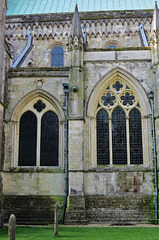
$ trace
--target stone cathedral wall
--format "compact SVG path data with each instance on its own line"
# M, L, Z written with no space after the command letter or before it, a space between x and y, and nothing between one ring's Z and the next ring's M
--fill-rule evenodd
M71 195L68 201L68 206L66 218L67 223L106 222L115 223L118 221L122 223L126 220L128 223L145 222L150 222L154 220L154 195L151 128L150 126L151 116L143 116L148 119L149 141L149 154L146 167L144 166L140 168L127 166L100 168L92 166L92 147L90 143L90 125L91 117L87 115L89 101L92 93L103 77L107 74L116 69L124 71L125 76L134 78L137 83L142 87L143 91L147 94L151 91L153 84L152 80L153 76L151 65L151 51L150 47L144 48L139 28L139 24L144 24L144 28L149 40L150 29L152 18L152 11L121 11L119 12L81 13L80 15L82 26L87 26L87 43L84 47L83 66L80 70L80 77L83 73L83 82L84 102L82 107L83 119L79 119L75 122L69 118L71 126L70 140L75 144L69 146L70 156L72 156L71 163L71 168L69 176L72 184L68 187ZM61 169L52 170L46 169L21 169L14 165L14 144L13 127L15 123L12 119L12 115L16 107L23 98L25 96L36 91L45 92L54 97L64 112L65 104L65 98L62 83L69 83L74 77L70 70L70 54L68 46L72 14L48 14L46 15L7 17L6 26L6 40L8 41L13 57L12 64L20 54L26 45L28 36L29 29L33 29L33 47L25 59L21 68L11 68L8 74L8 86L7 105L5 117L5 133L6 137L5 148L5 161L3 174L4 190L4 214L6 222L10 213L14 211L17 216L18 223L40 223L53 222L53 215L54 203L57 201L60 207L60 215L61 217L65 191L64 160ZM51 49L58 44L64 48L64 67L51 69ZM117 45L117 49L108 49L109 44L113 44ZM83 152L78 148L78 146L83 146ZM81 155L84 162L80 162ZM23 203L20 207L16 204ZM83 190L84 196L80 195ZM63 124L64 118L60 123ZM31 210L27 212L28 207ZM72 101L76 100L75 96Z
M72 14L49 14L41 16L26 16L22 17L20 15L18 18L14 17L7 17L6 26L6 38L10 45L11 50L13 55L13 63L22 51L26 45L29 32L29 29L33 29L33 46L32 50L23 65L25 68L27 65L29 60L32 60L34 67L50 67L51 51L52 47L59 44L64 47L65 55L65 66L69 66L69 59L67 46L68 42L70 28L71 26ZM149 38L150 29L152 16L152 11L146 11L139 12L132 11L124 12L120 11L120 12L105 13L105 12L99 14L97 13L89 13L87 16L85 13L81 13L81 25L87 27L86 31L87 39L87 44L86 49L105 49L111 44L116 44L119 48L134 47L139 47L143 46L143 44L140 33L139 24L144 24L144 29L146 33L148 38Z

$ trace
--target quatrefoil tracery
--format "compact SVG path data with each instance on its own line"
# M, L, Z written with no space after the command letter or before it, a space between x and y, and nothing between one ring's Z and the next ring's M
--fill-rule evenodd
M119 81L121 82L117 81L113 84L112 85L113 89L117 91L115 92L118 92L122 90L124 86L123 85L121 81Z
M45 103L44 103L40 100L38 100L33 106L39 113L44 109L45 109L46 106Z

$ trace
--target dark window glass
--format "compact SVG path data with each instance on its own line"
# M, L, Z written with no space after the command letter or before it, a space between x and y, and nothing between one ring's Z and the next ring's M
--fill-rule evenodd
M123 87L123 84L118 81L116 81L112 86L116 91L120 91Z
M97 132L97 164L100 165L104 164L108 164L110 163L109 156L109 126L108 113L103 109L101 109L97 114L96 118Z
M51 65L53 67L59 67L64 65L64 51L62 47L58 46L54 47L52 50Z
M38 111L36 112L40 112L44 109L45 109L46 106L45 103L44 103L40 100L39 100L32 106Z
M132 109L129 115L129 125L130 143L130 163L133 164L143 164L143 159L142 142L142 136L141 119L141 115L139 111L135 108L133 109Z
M126 130L126 120L125 113L122 108L118 107L113 111L112 116L112 139L113 157L113 164L127 164L127 149Z
M40 165L43 166L58 166L58 151L59 133L59 122L58 117L55 112L49 111L43 115L41 122L41 152Z
M18 165L21 166L36 166L36 149L37 131L37 119L34 113L30 111L27 111L21 116L20 123L19 145L19 156Z

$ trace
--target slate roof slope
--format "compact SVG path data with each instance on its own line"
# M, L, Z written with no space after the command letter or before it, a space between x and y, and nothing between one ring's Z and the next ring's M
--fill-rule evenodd
M61 13L74 12L75 6L77 3L79 12L103 11L108 11L129 10L135 10L150 9L154 9L155 1L153 0L7 0L7 15L22 15L33 14L54 13ZM157 2L159 6L159 0Z

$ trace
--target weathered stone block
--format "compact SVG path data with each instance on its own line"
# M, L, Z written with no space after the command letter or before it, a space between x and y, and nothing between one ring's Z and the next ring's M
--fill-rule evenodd
M59 204L55 203L54 217L54 236L57 237L58 237L58 205Z
M9 221L8 230L8 239L11 240L15 240L15 236L16 226L16 218L14 214L13 213L10 217Z
M55 202L57 202L59 207L59 221L62 221L62 211L63 207L64 197L60 196L36 196L38 195L32 196L16 196L4 195L3 198L3 202L4 202L3 206L4 216L4 222L7 222L9 217L11 213L15 213L16 217L17 224L36 224L34 225L40 224L44 224L53 223L54 221L54 210Z

